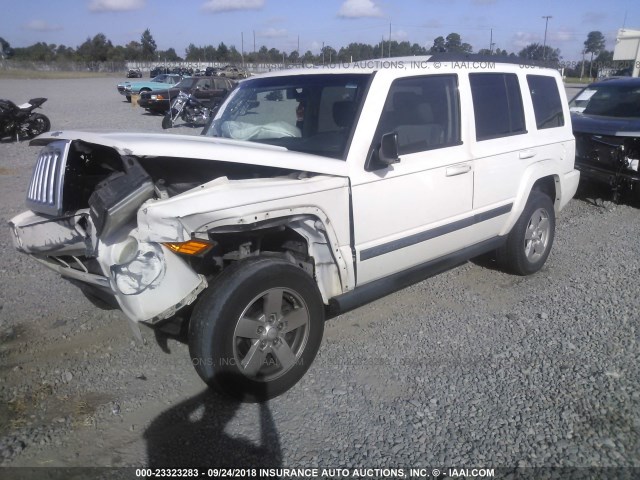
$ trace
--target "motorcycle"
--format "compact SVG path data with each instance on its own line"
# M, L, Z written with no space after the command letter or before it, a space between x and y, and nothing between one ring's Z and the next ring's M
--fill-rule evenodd
M191 94L180 91L173 101L169 110L165 115L162 121L162 128L167 129L173 127L176 121L180 118L187 124L195 126L204 126L210 118L212 112L211 108L206 106L199 100Z
M50 120L45 115L33 112L36 108L40 108L43 103L48 100L45 98L33 98L27 103L18 106L9 100L4 100L0 99L0 139L7 137L18 140L28 140L50 130Z

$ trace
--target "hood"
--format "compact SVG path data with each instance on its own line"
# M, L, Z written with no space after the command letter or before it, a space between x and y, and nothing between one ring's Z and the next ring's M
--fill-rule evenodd
M573 112L571 116L573 131L577 133L583 133L614 136L640 137L640 118L634 117L624 118L593 115Z
M191 136L168 134L120 133L97 133L73 131L54 131L43 134L31 141L31 145L43 146L57 140L81 140L85 142L114 148L122 155L131 155L145 157L164 157L187 158L273 167L313 173L346 177L349 175L346 161L287 150L282 147L228 139L200 136Z

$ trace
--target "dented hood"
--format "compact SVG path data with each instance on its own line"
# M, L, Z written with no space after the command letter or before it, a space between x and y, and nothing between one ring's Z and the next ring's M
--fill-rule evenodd
M286 150L286 148L258 143L211 137L166 134L126 133L100 133L73 131L54 131L43 134L31 141L31 145L44 145L57 140L80 140L85 142L115 148L120 154L147 157L165 157L188 158L274 167L316 173L347 177L348 173L346 161Z

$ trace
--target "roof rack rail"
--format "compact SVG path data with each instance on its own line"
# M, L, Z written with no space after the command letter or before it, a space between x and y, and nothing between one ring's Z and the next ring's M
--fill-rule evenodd
M451 53L445 52L443 53L437 53L430 56L428 62L465 62L469 61L478 62L488 62L503 63L523 65L528 65L542 67L556 68L558 62L534 60L520 57L506 56L457 53Z

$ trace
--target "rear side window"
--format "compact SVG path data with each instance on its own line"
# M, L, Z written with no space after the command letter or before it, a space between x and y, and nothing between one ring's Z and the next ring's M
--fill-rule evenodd
M527 81L533 104L535 114L537 129L544 129L564 126L564 116L560 97L555 79L552 77L536 75L527 75Z
M526 133L522 100L517 75L513 74L485 73L469 74L472 91L477 141L519 134Z

